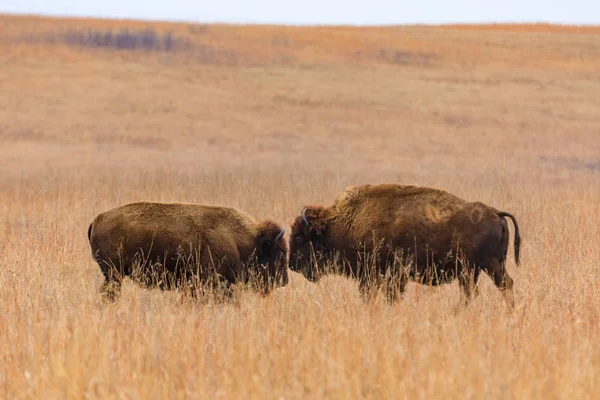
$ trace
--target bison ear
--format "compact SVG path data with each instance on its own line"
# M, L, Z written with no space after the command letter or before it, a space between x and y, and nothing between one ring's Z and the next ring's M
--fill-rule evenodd
M278 242L282 241L286 230L286 225L282 224L280 229L274 231L273 229L276 225L273 223L268 223L267 228L262 231L259 235L256 245L258 251L262 254L266 256L270 256L273 252L276 247Z
M270 257L273 252L274 246L274 241L270 239L265 239L262 243L260 247L261 254L265 257Z
M311 240L315 240L319 239L324 236L325 229L325 225L321 217L319 210L311 209L311 214L313 215L307 217L306 213L308 209L306 206L301 213L301 221L304 227L310 236Z
M309 229L309 232L311 240L317 240L321 239L324 235L324 231L321 229L316 227L312 227L314 228Z

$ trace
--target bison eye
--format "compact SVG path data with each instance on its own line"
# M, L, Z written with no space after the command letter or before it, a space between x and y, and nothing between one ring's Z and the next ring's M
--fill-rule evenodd
M299 235L295 237L295 242L299 245L301 245L303 243L303 239L301 235L300 237Z

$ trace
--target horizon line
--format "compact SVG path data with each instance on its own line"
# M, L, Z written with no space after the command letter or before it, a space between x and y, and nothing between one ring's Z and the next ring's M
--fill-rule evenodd
M473 21L451 22L426 22L363 24L359 23L326 23L278 22L228 21L217 20L209 21L197 19L176 18L164 19L160 18L98 15L85 14L79 13L75 14L61 13L44 13L36 12L29 13L5 11L0 11L0 16L34 18L93 20L170 23L175 24L181 23L209 25L256 26L295 27L307 27L372 28L409 27L429 26L434 27L487 26L529 26L538 25L569 27L600 28L600 23L576 23L554 22L541 20L521 21Z

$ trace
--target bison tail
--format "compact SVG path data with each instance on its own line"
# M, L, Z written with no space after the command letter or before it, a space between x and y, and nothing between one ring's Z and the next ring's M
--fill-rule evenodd
M505 212L498 212L498 216L502 218L507 217L511 219L513 223L515 229L514 248L514 255L516 264L519 265L519 258L521 239L519 232L519 229L517 221L515 217L509 213Z
M93 223L89 223L91 224L89 225L87 234L89 242L91 239L91 235L92 227Z

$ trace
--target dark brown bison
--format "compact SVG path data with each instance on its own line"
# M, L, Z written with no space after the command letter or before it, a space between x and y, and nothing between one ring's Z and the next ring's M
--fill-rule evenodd
M361 292L368 297L379 286L383 286L389 301L394 301L404 290L409 279L423 284L438 285L458 279L468 302L473 292L477 295L477 279L481 270L485 271L503 293L509 304L513 306L513 281L506 271L505 264L509 242L509 234L505 216L513 221L515 231L514 248L515 262L519 264L520 234L515 216L478 202L467 202L445 191L432 188L394 184L349 186L330 207L316 206L305 207L292 226L289 266L291 270L302 273L308 280L315 281L329 269L358 278Z
M272 288L288 285L287 263L288 246L284 237L285 227L271 221L258 222L246 213L233 208L194 204L172 203L137 202L112 209L98 215L89 226L88 236L93 256L106 279L100 291L113 301L119 295L122 278L126 276L148 287L158 287L162 289L174 289L184 284L201 287L223 284L227 287L237 282L248 282L251 276L256 278L263 294L268 294ZM192 295L197 294L192 288Z

